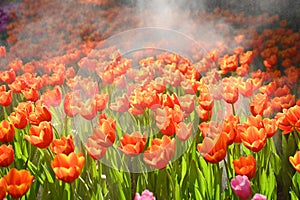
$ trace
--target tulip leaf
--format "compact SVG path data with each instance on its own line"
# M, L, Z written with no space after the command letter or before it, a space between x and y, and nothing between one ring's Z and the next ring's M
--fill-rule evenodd
M261 173L259 177L260 191L262 194L268 193L267 192L267 187L268 183L267 176L265 169L262 169Z
M293 187L293 189L294 193L298 195L299 197L300 195L300 174L296 172L292 179Z
M299 200L299 196L293 191L290 191L291 199L292 200Z

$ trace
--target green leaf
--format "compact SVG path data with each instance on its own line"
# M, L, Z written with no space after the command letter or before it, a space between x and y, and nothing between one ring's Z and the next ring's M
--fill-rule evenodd
M296 195L294 191L290 191L291 199L292 200L298 200L299 199L297 195Z
M267 189L268 183L266 171L263 169L259 177L260 191L263 195L264 194L267 193Z

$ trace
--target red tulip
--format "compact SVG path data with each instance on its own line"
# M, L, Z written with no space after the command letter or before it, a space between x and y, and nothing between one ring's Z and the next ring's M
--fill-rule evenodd
M258 129L257 127L253 126L249 126L249 127L244 130L246 131L240 132L240 136L243 143L247 148L255 152L258 152L265 146L266 142L267 135L264 128Z
M119 149L123 151L126 155L131 156L135 156L141 153L144 149L146 145L146 140L145 133L143 136L141 133L137 132L134 132L130 135L125 133L120 140L121 144L119 147Z

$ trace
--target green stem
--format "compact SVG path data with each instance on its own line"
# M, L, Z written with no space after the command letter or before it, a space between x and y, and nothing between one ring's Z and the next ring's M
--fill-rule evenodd
M298 148L299 151L300 149L300 141L298 133L295 129L293 132L293 135Z

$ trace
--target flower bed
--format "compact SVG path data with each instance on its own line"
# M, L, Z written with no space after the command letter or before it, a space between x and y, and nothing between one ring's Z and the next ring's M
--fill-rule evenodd
M10 11L10 20L2 34L4 39L0 48L0 143L0 197L28 199L231 199L297 199L300 195L300 107L299 92L300 32L280 15L267 13L252 14L215 7L211 12L199 9L186 10L179 6L162 13L152 7L145 9L109 1L36 1L26 0L13 4L19 9Z

